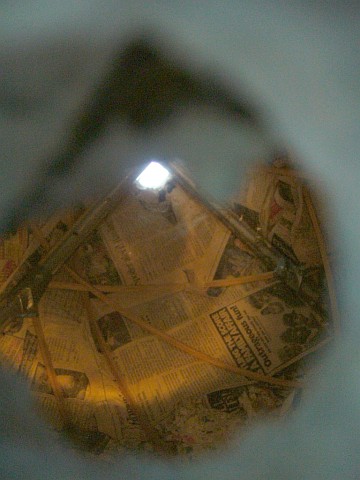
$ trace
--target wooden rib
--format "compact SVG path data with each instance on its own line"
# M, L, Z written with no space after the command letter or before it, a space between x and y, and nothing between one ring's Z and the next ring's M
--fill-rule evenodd
M325 240L321 229L320 224L309 190L305 187L303 187L303 195L315 233L317 239L321 257L323 264L328 287L329 294L330 306L334 324L335 333L339 333L340 327L340 317L337 303L335 285L329 259L327 252Z
M93 286L88 283L84 280L68 266L64 265L67 272L78 282L87 287L90 292L100 300L118 312L137 325L143 330L159 338L168 344L181 351L199 360L219 368L248 378L254 380L280 386L292 388L299 388L303 386L299 381L291 381L277 378L243 369L208 355L195 349L145 322L127 309L125 309L117 302L109 298Z
M192 284L188 283L170 283L168 284L154 284L130 286L118 285L97 285L96 287L100 292L107 293L126 293L135 292L139 293L153 291L162 291L172 293L191 288ZM257 274L235 278L220 279L200 284L196 284L196 289L202 288L219 287L226 287L261 281L265 281L274 278L275 272L264 272L266 273ZM55 281L51 281L48 288L57 289L65 289L79 291L89 291L86 286L78 283Z
M153 444L154 448L162 453L166 452L171 453L169 446L160 436L156 429L151 424L146 416L138 405L130 389L129 388L125 377L119 373L119 368L116 363L112 352L104 340L103 336L98 325L93 316L88 296L84 301L84 302L88 318L103 356L110 371L113 376L122 395L123 395L132 411L135 415L139 423L139 425L145 434L148 441Z
M63 423L64 428L71 428L73 424L67 408L65 404L65 401L62 389L58 382L55 370L53 365L51 356L50 351L46 342L42 326L40 317L32 317L32 321L34 326L35 332L37 336L40 353L46 369L48 376L49 382L52 388L58 407Z

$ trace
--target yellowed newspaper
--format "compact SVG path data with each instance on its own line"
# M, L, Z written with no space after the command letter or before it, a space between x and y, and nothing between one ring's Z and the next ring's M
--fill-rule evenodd
M92 431L102 438L105 434L109 439L116 439L120 444L130 440L125 435L124 428L130 429L134 423L126 401L123 396L108 369L103 357L94 341L84 303L84 293L55 290L47 293L41 304L40 316L45 319L44 332L57 373L61 379L66 396L71 399L70 404L79 403L79 409L83 404L85 413L92 409ZM75 423L78 423L77 415L83 415L81 408L75 415ZM139 428L135 422L134 432L139 436ZM66 307L71 305L71 309ZM89 430L85 425L85 430Z
M205 281L238 277L265 272L264 264L239 239L235 237L210 213L177 186L162 199L151 194L134 192L79 249L69 263L88 283L119 288L107 297L141 320L199 351L243 369L269 375L282 373L294 379L298 361L328 341L332 335L332 326L322 302L311 305L278 279L226 287L203 287ZM124 315L95 298L90 298L91 319L96 323L121 377L125 378L132 399L164 438L186 448L195 443L204 447L224 435L223 425L240 425L268 409L282 414L289 409L295 393L288 388L265 385L217 368L184 353L145 332ZM65 405L76 428L77 443L82 443L86 449L98 454L110 449L113 443L135 449L146 443L146 436L105 360L85 304L90 293L69 289L54 288L47 291L39 304L39 314L59 385L63 393ZM254 229L259 224L268 239L295 262L303 261L308 265L317 265L317 245L311 228L307 223L301 189L291 177L277 176L267 171L255 176L249 183L243 212L252 220ZM46 414L57 428L61 429L62 419L31 320L19 317L10 322L0 339L1 361L24 375ZM49 242L53 242L65 232L61 219L56 219L44 229ZM54 280L64 284L74 282L68 274L60 272ZM159 287L173 284L183 285L179 290L165 292ZM321 288L317 269L312 277L314 291ZM160 289L147 292L140 288L144 285L157 285ZM31 252L37 252L38 242L34 240ZM193 425L191 418L199 418L198 426ZM204 415L209 417L207 428L203 421Z
M123 284L128 285L180 282L187 282L192 272L196 272L196 280L203 282L212 277L217 266L221 254L229 236L228 230L210 213L202 206L187 195L180 187L176 186L168 196L167 204L171 214L153 206L154 200L150 202L136 194L129 196L109 218L100 229L101 236L118 271Z
M330 325L291 291L278 281L259 289L250 294L237 290L237 295L222 294L218 297L202 304L204 309L195 316L191 306L200 304L194 299L193 304L185 292L134 307L133 312L152 325L163 330L175 338L206 354L251 371L272 375L284 369L312 351L332 334ZM120 371L124 374L134 395L151 420L158 421L165 417L179 400L206 394L211 391L234 387L249 382L235 374L226 373L182 353L158 339L145 334L126 317L104 306L97 300L92 300L92 306L96 320L106 342L113 353Z
M98 454L103 453L110 442L115 441L120 445L132 445L137 446L144 441L145 437L119 389L111 375L102 356L98 351L92 337L84 304L84 293L61 290L51 290L44 295L39 306L39 313L47 345L49 349L57 380L64 398L65 407L74 426L73 434L76 435L76 442L82 444L86 449ZM31 319L19 319L0 337L1 363L17 371L27 379L31 390L40 403L43 413L55 428L61 429L63 424L60 410L49 380L46 362L42 357Z
M248 175L248 181L244 191L241 195L242 202L245 206L258 214L259 225L261 232L271 243L277 249L296 263L303 263L307 265L321 265L321 257L310 217L304 199L301 180L293 176L277 174L276 168L268 169L260 167Z

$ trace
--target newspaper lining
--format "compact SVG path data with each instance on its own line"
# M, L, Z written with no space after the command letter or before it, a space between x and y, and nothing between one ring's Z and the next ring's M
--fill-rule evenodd
M114 285L138 285L176 283L200 284L214 278L230 278L265 271L261 262L213 216L177 186L162 200L143 194L129 196L73 258L72 262L91 283ZM264 410L286 411L294 394L287 389L259 384L194 359L142 331L127 318L93 298L91 304L95 320L121 374L125 376L132 394L151 423L170 441L176 443L180 453L205 449L226 436L221 425L230 414L233 425L244 425ZM187 289L171 294L151 293L138 295L127 293L112 294L139 317L160 329L203 352L252 371L273 375L294 364L332 334L331 322L279 281L269 281L223 288ZM113 447L114 440L119 447L150 448L137 420L108 370L93 333L84 306L85 292L49 290L40 302L40 316L58 380L68 409L78 429L78 441L94 453L100 454ZM315 266L319 260L301 197L301 189L292 178L267 173L249 182L244 207L256 217L264 233L274 245L281 240L282 251L296 261ZM0 339L0 351L4 361L28 378L30 387L55 427L60 428L59 414L30 319L16 319ZM200 427L190 436L190 417L200 418L200 411L211 416L212 431ZM66 279L65 273L59 273L58 280Z

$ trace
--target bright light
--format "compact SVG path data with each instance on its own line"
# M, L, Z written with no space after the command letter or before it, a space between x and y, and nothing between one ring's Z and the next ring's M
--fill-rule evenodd
M137 178L136 181L141 188L148 189L159 189L163 187L169 179L171 175L169 171L160 164L153 161L147 166Z

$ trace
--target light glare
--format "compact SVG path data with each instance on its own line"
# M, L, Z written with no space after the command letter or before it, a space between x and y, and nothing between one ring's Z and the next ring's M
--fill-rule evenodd
M137 178L136 181L142 188L147 189L158 189L163 187L170 178L170 172L160 164L157 162L152 161L142 172Z

